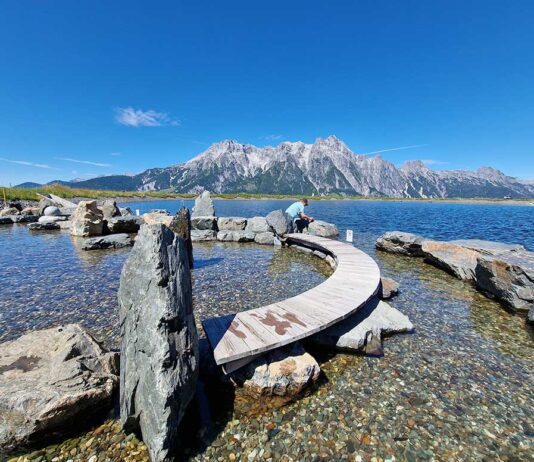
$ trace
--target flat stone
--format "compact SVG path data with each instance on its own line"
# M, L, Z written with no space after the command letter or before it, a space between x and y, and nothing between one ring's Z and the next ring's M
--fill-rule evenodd
M266 216L266 220L271 230L278 236L282 236L292 231L293 226L289 217L284 211L280 210L276 210L271 212Z
M242 230L243 231L219 231L217 234L217 240L221 241L234 242L252 242L255 238L255 234L251 232Z
M453 275L462 280L473 281L475 278L475 270L477 263L477 257L480 255L478 251L448 242L439 241L425 240L422 245L422 250L425 255L425 261L443 269Z
M143 223L143 218L131 215L125 216L118 216L111 218L107 221L107 228L110 233L137 233L140 227Z
M199 360L198 337L193 314L191 277L187 251L184 240L162 224L142 226L135 244L122 270L118 297L121 333L120 404L121 424L126 432L140 432L147 447L152 461L170 462L178 454L178 429L187 407L194 395L197 381Z
M228 231L226 230L235 231L240 231L245 230L247 223L247 219L242 217L219 217L217 224L219 231Z
M448 243L461 246L465 248L474 250L482 254L493 255L500 255L504 253L519 251L524 251L526 250L524 246L519 244L510 244L492 241L473 239L463 239L461 240L457 240L447 241Z
M245 230L250 231L256 233L262 233L269 232L270 228L265 217L256 216L248 219L247 218L247 222Z
M217 231L217 217L213 216L199 216L192 218L191 223L192 229L197 230L212 230Z
M422 237L414 234L398 231L385 232L381 237L380 236L377 240L375 245L377 249L388 252L393 253L410 256L423 257L422 245L424 240Z
M39 221L39 217L35 215L24 215L20 214L22 215L14 215L9 217L12 219L13 223L34 223Z
M272 232L260 232L256 234L255 235L254 240L257 244L264 245L273 245L274 243L274 236Z
M340 350L359 352L376 355L381 353L381 343L383 335L413 331L413 326L408 317L384 301L374 298L350 317L321 332L311 336L309 341L324 346L333 347Z
M534 305L534 252L525 251L515 252L516 251L494 256L480 255L478 258L475 272L476 276L476 285L479 290L497 299L513 309L523 311L529 311Z
M192 218L196 218L198 216L215 216L215 209L209 191L203 191L195 200L195 204L192 210Z
M81 201L78 205L74 213L71 218L71 235L85 237L102 235L104 224L102 212L98 208L95 200L91 201Z
M381 284L379 292L379 298L383 299L383 300L391 298L398 294L399 287L399 283L394 280L390 278L385 277L381 277Z
M247 365L227 377L237 387L242 389L244 393L253 397L268 396L274 396L293 397L298 395L317 380L320 374L320 368L316 360L308 353L304 349L300 343L296 342L269 352L259 357Z
M328 223L324 221L317 220L312 222L308 226L308 232L309 234L327 238L331 238L339 236L339 230L334 224Z
M106 236L102 236L86 239L82 246L82 250L91 250L114 249L128 247L133 245L134 241L130 238L128 234L122 233L124 234L115 234Z
M45 223L56 222L65 221L66 219L65 217L61 216L42 216L38 218L38 222L41 223Z
M173 217L166 212L150 212L144 214L143 217L144 223L148 225L161 224L165 224L163 225L169 226L172 221Z
M11 449L24 444L40 442L52 435L56 436L90 420L91 416L111 408L113 391L118 384L118 355L107 351L86 331L76 324L62 326L28 333L13 341L0 344L0 449Z
M37 223L31 223L28 225L28 229L34 231L42 231L57 230L61 229L59 224L56 222L47 222L43 223L39 222L35 222Z
M193 229L192 231L191 229L191 240L194 242L209 241L213 241L217 239L217 232L212 230L197 230Z

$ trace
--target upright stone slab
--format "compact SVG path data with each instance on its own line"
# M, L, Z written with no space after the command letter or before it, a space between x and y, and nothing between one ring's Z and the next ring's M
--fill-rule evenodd
M103 214L97 207L96 201L81 201L78 205L74 213L71 218L72 223L71 226L71 235L78 236L84 237L101 235L103 231Z
M209 191L205 191L195 199L195 204L193 208L192 215L193 218L211 216L215 216L215 211L212 199Z
M267 223L274 233L279 236L282 236L292 231L292 224L288 215L284 211L280 210L276 210L269 213L266 217Z
M191 219L189 209L185 207L182 207L173 218L169 226L172 231L183 239L184 239L187 251L190 268L193 268L193 251L191 235Z
M105 220L110 220L111 218L121 216L121 212L119 208L117 207L116 202L117 201L111 200L106 200L99 208L102 212Z
M152 462L173 461L178 449L178 426L195 391L198 373L198 336L193 316L191 278L185 241L164 225L143 225L131 253L122 271L119 292L120 323L122 340L121 345L120 395L121 423L126 431L140 430L149 451Z

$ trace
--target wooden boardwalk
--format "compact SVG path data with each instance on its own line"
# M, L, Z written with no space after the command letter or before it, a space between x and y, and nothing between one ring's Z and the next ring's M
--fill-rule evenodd
M344 319L354 313L377 293L380 282L380 270L372 258L351 244L335 240L304 234L288 234L288 244L297 244L321 251L335 258L337 265L332 276L317 286L294 297L262 307L230 315L204 320L203 326L213 350L216 363L223 366L227 374L246 364L259 354L280 347L316 333Z

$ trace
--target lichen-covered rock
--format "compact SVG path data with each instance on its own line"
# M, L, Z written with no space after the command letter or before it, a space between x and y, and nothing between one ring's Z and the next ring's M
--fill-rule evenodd
M424 239L420 236L410 233L398 231L390 231L392 232L387 232L377 239L376 244L376 248L383 251L410 256L423 257L424 253L422 250L422 246Z
M170 224L169 227L173 232L184 240L185 246L187 251L190 268L193 268L193 251L191 235L191 220L190 213L188 208L182 207L176 214Z
M379 296L382 300L389 299L393 297L398 294L399 287L399 283L394 280L390 278L385 277L381 277L381 283L379 291Z
M255 238L255 234L251 232L242 230L243 231L232 231L226 230L228 231L219 231L217 234L217 240L221 241L234 242L252 242Z
M128 247L133 245L133 241L128 234L122 233L124 234L115 234L106 236L102 236L91 238L86 239L81 248L86 251L91 250L114 249Z
M104 225L102 212L97 207L96 201L81 201L78 205L74 213L71 218L71 235L85 237L102 235Z
M219 231L240 231L245 230L247 223L247 219L242 217L219 217L217 224Z
M112 218L107 221L107 227L109 232L113 234L118 233L137 233L139 230L142 223L143 225L143 218L131 215L124 216L117 216Z
M0 344L0 450L12 449L23 444L40 442L45 438L69 431L87 421L96 414L112 407L112 394L118 383L118 355L107 351L87 332L76 324L62 326L28 333L13 341Z
M203 191L195 200L195 204L192 210L192 217L194 218L200 216L215 216L215 209L209 191Z
M327 238L331 238L339 236L339 231L336 225L322 221L317 220L312 222L308 226L308 232L309 234Z
M217 231L217 217L213 216L198 216L193 218L192 219L192 229L201 230L212 230Z
M266 217L267 223L272 231L278 236L282 236L292 231L293 225L288 215L284 211L280 210L276 210L269 213Z
M102 212L104 220L109 220L114 217L117 217L122 215L120 209L116 206L116 201L112 200L106 200L99 208Z
M329 328L310 337L309 341L324 346L333 347L340 350L363 352L374 356L383 354L382 347L382 337L387 334L413 331L413 326L408 317L387 303L374 298L361 308L353 315Z
M265 233L270 231L270 227L267 222L266 218L258 216L247 219L247 222L245 230L250 231L256 233Z
M527 311L534 307L534 252L522 251L520 252L510 252L495 256L483 255L478 257L475 271L477 288L502 302L513 309L523 311Z
M163 225L143 225L129 258L123 268L118 296L121 332L120 405L122 426L127 431L140 431L153 461L173 461L178 449L178 427L188 405L194 394L198 375L198 336L193 315L191 279L187 252L183 239Z
M274 243L274 236L272 232L260 232L256 234L255 233L254 242L261 245L273 245Z
M28 229L34 231L42 231L57 230L61 229L59 223L54 221L50 221L48 222L39 222L31 223L28 225Z
M165 224L163 225L169 226L172 221L173 217L164 211L162 212L153 212L145 213L143 216L144 223L148 225L161 224Z
M242 389L244 393L253 397L272 396L294 397L298 395L317 380L320 374L320 368L316 360L308 353L304 349L300 343L296 342L286 346L266 353L247 365L229 375L229 380L236 386Z
M217 232L212 230L197 230L193 229L192 231L191 229L191 239L193 242L212 241L217 240Z

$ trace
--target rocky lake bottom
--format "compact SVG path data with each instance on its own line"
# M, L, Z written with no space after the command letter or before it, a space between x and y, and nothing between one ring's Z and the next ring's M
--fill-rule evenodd
M356 245L375 257L384 274L400 282L401 292L390 303L411 319L416 331L412 334L394 336L385 340L385 356L377 358L313 350L324 374L316 390L297 401L280 407L240 401L227 388L205 383L205 401L196 407L201 411L188 422L186 456L189 460L295 460L355 460L371 461L402 460L481 460L523 461L534 460L534 332L521 316L510 313L466 284L418 260L373 251L374 238L384 229L373 228L375 221L390 230L401 228L402 222L391 223L392 215L375 215L364 209L358 217L367 224L344 222L336 205L329 210L317 208L325 219L356 230ZM68 234L57 231L31 235L23 225L0 228L2 284L0 288L0 341L10 340L31 329L39 329L60 323L79 322L112 349L118 347L117 308L116 296L121 268L129 250L82 252ZM323 261L295 251L254 245L218 243L195 245L194 300L196 320L256 307L299 293L323 281L332 271ZM20 460L53 461L111 461L147 460L146 448L135 436L122 433L114 415L75 436L24 456ZM261 207L275 207L257 201L243 206L233 201L219 215L231 215L239 207L257 207L244 216L263 215ZM453 235L457 237L498 238L506 232L493 226L476 235ZM532 246L529 230L519 227L519 234L507 240ZM417 227L431 227L428 216L404 230L420 232ZM521 213L502 207L499 216ZM411 216L409 210L403 214L404 221ZM436 228L437 239L444 228Z

